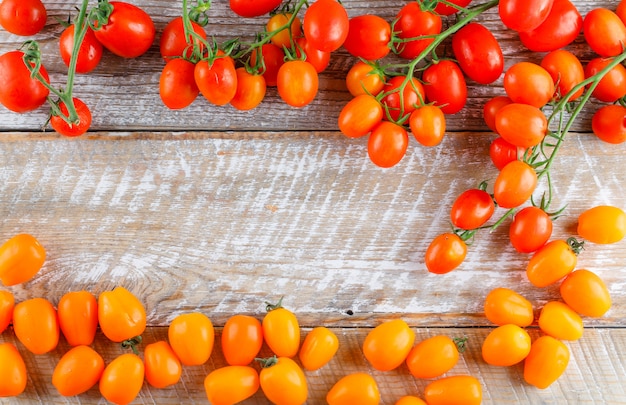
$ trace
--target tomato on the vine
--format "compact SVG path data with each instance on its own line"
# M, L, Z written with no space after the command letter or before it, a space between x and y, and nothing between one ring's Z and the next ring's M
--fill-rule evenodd
M550 74L544 68L537 64L531 62L521 61L509 67L505 73L503 81L504 89L513 102L518 103L528 104L538 108L542 107L550 101L554 94L554 83Z
M306 378L303 371L295 361L288 357L275 357L264 360L259 376L260 387L268 400L273 403L279 405L298 405L303 404L307 401L308 393L308 386Z
M510 143L501 137L498 136L491 142L489 152L491 161L498 170L502 170L506 165L522 156L525 152L524 148L518 147Z
M608 105L600 107L593 115L592 120L592 131L600 140L613 144L620 144L626 141L626 107L618 104L613 105Z
M159 47L161 56L167 61L180 57L191 58L193 55L193 46L197 46L199 51L205 47L200 40L191 36L185 38L184 32L184 24L182 16L179 16L170 21L164 28L159 41ZM206 40L206 33L203 27L196 23L191 21L192 28L199 37Z
M182 365L176 354L167 341L161 340L148 344L144 349L144 356L145 378L150 385L156 388L164 388L175 384L179 381L182 374Z
M280 67L285 63L284 60L285 54L283 50L277 46L271 43L262 45L260 49L256 48L251 52L250 61L250 65L254 67L259 67L259 71L265 79L266 85L272 87L277 85L277 77Z
M609 244L618 242L623 239L626 234L626 213L618 207L606 205L600 205L589 209L580 214L578 218L577 233L583 238L593 243L602 244Z
M383 89L385 85L385 77L383 73L374 66L362 61L357 61L349 70L346 76L346 83L348 91L355 97L362 94L369 94L375 96L379 94Z
M559 289L562 298L568 306L581 315L591 317L601 317L609 310L612 304L610 293L606 285L598 275L586 269L579 269L570 273L562 282Z
M204 386L207 398L212 405L230 405L239 403L253 396L258 390L260 385L258 372L252 367L240 365L231 365L219 368L210 372L204 379Z
M374 378L369 374L361 372L357 372L345 376L341 378L331 387L326 396L326 402L330 405L359 404L360 405L376 405L380 403L380 392L377 384Z
M577 85L584 81L585 77L584 69L580 61L575 55L568 51L563 49L558 49L545 55L540 64L551 76L556 87L555 99L559 100L571 91ZM584 87L582 87L571 95L568 101L574 101L584 93Z
M328 66L330 62L331 53L329 52L319 50L314 48L306 38L302 36L296 39L296 58L302 58L302 52L304 52L304 60L308 62L314 66L316 71L320 73L325 70Z
M382 168L389 168L395 166L404 156L408 147L409 140L407 131L404 127L395 123L387 121L382 121L373 128L369 136L367 149L370 160L376 165Z
M237 87L237 77L234 59L227 55L219 54L213 61L203 60L199 61L195 66L194 71L194 78L201 94L211 103L215 105L220 106L227 104L232 100L236 93Z
M208 361L213 350L215 335L213 324L207 316L199 312L191 312L179 315L172 320L168 328L168 339L171 347L183 365L188 366L192 366L201 365Z
M553 226L553 222L549 215L541 208L533 206L529 206L522 209L516 213L510 225L509 232L509 238L512 246L520 253L530 253L535 251L542 247L549 239L552 233Z
M150 16L142 9L130 3L118 1L111 1L110 4L113 8L107 23L101 26L96 26L95 35L102 45L111 52L116 55L125 58L134 58L143 55L151 46L155 39L156 31L154 24Z
M441 108L431 105L425 105L411 112L409 119L409 124L411 132L415 138L421 145L428 146L436 146L442 141L446 131L446 121L445 116Z
M534 314L531 302L517 292L507 288L500 287L494 289L489 292L485 299L484 306L484 310L486 318L493 323L500 326L508 324L512 324L521 327L525 327L531 325L534 319Z
M491 217L495 210L495 204L490 194L482 189L469 189L460 194L456 199L453 204L450 211L451 222L456 228L460 228L466 230L472 230L480 227L486 223Z
M11 343L0 343L0 398L7 397L17 396L23 393L26 387L28 379L26 366L22 356L16 347Z
M410 80L405 76L395 76L387 81L383 88L384 97L382 97L381 102L386 108L392 121L398 121L408 115L419 106L425 104L426 97L424 87L417 78L411 76Z
M145 368L142 359L138 356L132 353L126 353L117 357L106 366L101 376L99 383L99 389L102 396L108 401L120 405L125 405L131 403L138 395L142 387L145 375Z
M537 186L538 179L535 170L528 164L519 160L514 160L503 167L497 177L494 186L494 197L496 202L500 207L507 208L513 208L519 206L529 199Z
M569 362L570 354L569 350L564 343L548 335L545 335L540 337L532 343L530 351L524 362L524 370L523 375L526 382L540 389L544 389L548 387L560 377L567 367Z
M339 347L339 341L336 335L328 328L321 326L313 329L308 333L303 342L298 356L304 369L311 371L318 370L332 360L336 353Z
M553 6L545 21L533 30L518 33L522 43L530 50L536 52L547 52L563 48L573 42L578 36L582 29L583 23L583 19L580 13L574 4L569 0L554 0Z
M423 395L428 405L434 405L459 404L468 405L479 405L482 401L482 387L480 382L477 378L467 375L456 375L438 379L427 384Z
M78 52L76 67L75 69L76 73L88 73L95 69L98 65L101 59L103 51L103 46L97 39L92 29L88 27ZM65 65L69 67L74 45L75 25L71 24L63 31L59 39L59 49L61 57Z
M242 17L249 18L261 16L267 14L280 6L282 0L230 0L229 3L231 10Z
M343 5L335 0L317 0L307 8L304 16L303 29L304 35L314 48L327 52L331 52L338 49L342 46L348 35L349 27L349 17Z
M7 31L13 34L23 36L31 36L37 34L44 28L47 18L47 10L41 0L3 0L0 4L0 25Z
M350 19L348 35L343 45L346 50L353 56L371 61L380 59L385 57L390 52L391 29L390 25L386 20L376 15L367 14L354 17Z
M284 63L280 68L277 75L277 89L280 97L287 105L298 108L303 107L311 103L315 98L317 94L319 85L319 79L318 74L315 68L311 63L300 60L291 60Z
M555 0L537 0L530 2L526 0L500 0L498 8L499 15L503 24L514 31L521 32L527 32L535 29L543 23L547 18Z
M42 354L50 352L56 348L59 340L60 332L56 310L50 301L44 298L30 298L15 305L13 313L13 324L14 332L19 341L33 354Z
M538 325L542 332L555 338L561 340L577 340L582 337L584 328L582 318L571 308L565 303L558 301L549 301L542 307L538 320Z
M265 97L267 87L265 79L262 75L248 72L245 67L239 67L236 69L237 81L237 89L233 99L231 99L230 104L237 109L242 111L254 109L262 102Z
M455 14L460 11L460 9L467 7L470 4L471 0L449 0L446 2L438 2L434 10L434 12L440 15L447 16Z
M415 2L408 2L400 11L397 15L392 25L392 32L396 33L401 41L393 43L395 52L404 59L414 59L428 47L434 40L433 36L441 33L442 25L442 20L439 15L430 11L423 11L419 3ZM417 37L427 36L419 40Z
M78 117L78 123L69 123L59 115L52 115L50 118L50 124L55 131L62 135L69 137L75 137L80 136L87 132L91 125L92 117L89 107L81 100L74 97L73 101ZM59 108L60 112L67 117L69 113L67 105L63 102L59 102Z
M78 345L66 352L60 359L54 369L52 376L52 383L61 395L66 396L75 396L83 393L87 391L97 384L101 377L105 367L103 357L88 345Z
M164 105L170 109L174 110L184 108L192 104L199 94L200 91L195 79L195 70L196 66L192 63L182 58L173 58L166 63L161 73L159 83L159 95Z
M97 299L91 292L84 291L74 291L64 294L59 301L57 307L58 317L60 329L70 346L89 345L93 343L98 325L98 318Z
M530 351L531 345L531 339L527 331L517 325L511 324L506 324L496 328L489 333L484 340L482 346L482 358L488 364L498 366L511 366L523 361Z
M427 379L439 377L450 370L457 364L459 357L459 352L458 347L455 341L446 335L437 335L421 341L411 349L406 358L406 363L410 373L416 378L420 378Z
M244 366L250 364L257 356L263 344L263 329L260 321L252 316L244 315L234 315L228 319L224 325L221 337L221 346L226 362L230 365Z
M467 87L463 73L457 64L450 60L441 60L427 67L422 74L423 87L428 100L441 108L442 112L446 114L454 114L458 112L465 106L467 99Z
M443 233L435 238L430 244L425 254L425 263L429 272L437 274L445 274L455 269L463 262L467 254L467 245L456 233Z
M366 94L362 94L355 97L346 104L341 111L338 120L338 126L341 132L347 137L356 138L366 135L371 132L376 125L381 122L383 115L383 109L379 101L373 96Z
M514 102L509 97L505 96L494 96L485 103L483 107L483 118L486 124L493 132L497 132L496 123L496 115L499 110L503 107Z
M386 321L378 325L367 334L362 347L363 353L366 358L374 369L381 371L390 371L400 366L405 360L413 345L415 338L415 333L405 321L401 319L395 319L390 321Z
M543 111L536 107L531 105L519 103L512 103L504 106L497 111L495 118L495 124L497 132L502 138L513 145L523 148L528 148L533 147L541 143L546 135L548 130L548 121Z
M626 26L616 13L606 8L599 7L588 12L584 18L583 23L583 34L588 45L601 57L609 57L616 56L623 52L626 42Z
M12 321L13 314L13 310L15 305L15 299L13 293L9 291L0 290L0 335L4 332Z
M300 345L300 328L298 320L295 314L282 306L282 299L275 305L267 304L267 312L262 321L263 336L268 346L276 356L290 358L295 356L298 352Z
M466 25L456 32L452 38L452 47L454 55L457 60L460 67L465 74L473 80L481 84L489 84L498 79L504 70L504 59L501 47L493 34L483 25L479 23L473 22Z
M535 252L527 265L526 272L529 281L534 285L541 288L555 283L574 270L577 263L577 255L580 249L577 244L570 244L570 241L558 240L553 240L544 245Z
M301 20L296 16L294 18L292 13L276 13L271 16L266 24L266 31L274 34L269 38L272 43L281 48L290 48L297 38L301 36ZM293 18L292 24L287 27L288 21Z
M43 105L46 101L50 91L37 79L31 77L31 73L24 63L24 53L21 51L10 51L0 56L0 103L13 112L22 113L34 110ZM44 80L49 84L49 77L45 68L42 64L38 72Z
M626 67L621 64L617 64L612 68L602 77L592 93L592 96L598 100L607 103L613 103L626 95ZM585 77L588 78L598 73L604 69L612 62L613 58L594 58L588 62L585 68Z
M13 236L0 246L0 280L6 286L11 286L29 281L42 267L46 258L46 250L35 237L29 234L24 233Z

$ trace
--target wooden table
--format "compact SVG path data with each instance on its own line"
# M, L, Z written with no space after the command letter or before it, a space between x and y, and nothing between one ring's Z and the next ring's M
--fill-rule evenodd
M368 162L365 139L348 139L337 131L336 118L349 97L343 77L354 61L344 50L337 51L321 77L319 97L305 109L292 109L281 103L274 88L260 107L248 113L211 105L200 97L187 110L168 111L159 100L158 83L162 63L156 42L146 55L130 61L106 54L96 72L77 77L75 94L91 106L94 116L92 131L78 139L62 138L49 130L41 131L48 109L20 115L0 110L0 241L23 231L37 236L49 254L42 271L29 283L9 288L19 300L44 296L56 304L65 292L86 289L96 294L122 284L145 302L149 326L143 338L146 343L166 338L166 325L178 314L201 310L219 327L233 314L242 313L263 317L265 301L276 301L283 295L285 306L297 314L304 332L317 325L330 326L340 338L340 349L334 360L321 370L307 373L311 404L321 403L336 380L350 372L367 371L376 378L385 404L393 404L401 395L421 395L428 381L413 379L405 365L392 372L376 372L368 364L359 348L368 332L383 321L401 317L413 327L419 340L438 334L469 337L469 347L449 375L470 373L483 381L484 403L611 404L626 403L626 310L624 241L614 245L587 245L577 267L593 270L608 283L614 306L602 319L585 318L584 338L567 344L573 355L564 376L544 391L525 384L521 365L505 368L489 366L480 358L481 343L493 327L482 314L485 295L495 287L511 287L532 301L537 312L546 301L558 298L558 287L534 288L523 273L529 256L516 253L507 240L507 226L476 235L463 266L447 275L428 274L422 258L431 238L450 229L448 214L456 195L486 179L493 183L497 172L489 160L488 147L493 137L481 120L481 108L488 97L503 94L501 79L488 87L469 82L470 101L464 110L448 119L448 133L441 146L425 149L412 140L407 155L395 168L383 170ZM582 113L552 169L556 195L555 207L567 204L567 211L556 221L553 239L575 235L578 214L594 205L607 204L625 208L624 145L613 146L599 141L590 132L590 116L598 104L592 104ZM69 346L63 339L53 353L36 356L28 353L9 329L0 340L17 343L30 371L27 389L19 398L1 398L0 403L105 403L96 387L80 397L62 398L51 384L52 368ZM203 380L209 371L225 364L218 343L210 360L203 366L185 367L181 383L160 391L145 384L135 404L206 403ZM44 31L37 36L53 83L64 84L66 71L55 49L62 27L55 19L65 20L79 2L44 0L50 14ZM208 32L219 41L237 36L250 39L266 21L262 18L243 20L232 15L225 1L214 1ZM513 32L503 29L495 9L478 18L500 38L508 66L522 59L538 62L543 55L526 52ZM404 2L347 0L343 2L351 16L373 12L391 21ZM180 13L180 2L136 0L154 19L159 34L167 22ZM108 362L122 351L99 334L94 346ZM1 31L0 52L15 49L23 39ZM583 15L594 6L616 7L618 1L574 1ZM570 48L586 61L592 57L581 37ZM249 403L267 403L260 391ZM533 338L541 334L535 325L528 329Z

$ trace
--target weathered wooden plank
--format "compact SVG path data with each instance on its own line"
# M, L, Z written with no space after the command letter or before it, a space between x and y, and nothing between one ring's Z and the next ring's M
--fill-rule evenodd
M300 130L335 130L337 118L341 109L350 98L344 83L346 73L355 60L342 49L333 54L330 66L321 76L320 91L315 101L304 109L290 108L280 101L274 88L270 88L266 100L254 111L240 112L229 106L223 107L212 106L201 97L185 110L169 111L162 103L158 95L159 75L164 64L159 55L158 38L167 22L180 14L180 2L164 2L153 0L134 1L153 17L158 31L156 42L146 55L134 60L125 60L107 53L99 67L89 75L80 75L76 81L75 95L83 99L91 108L94 114L92 130ZM64 20L73 13L78 1L68 2L55 0L45 2L49 12L48 23L44 31L35 37L41 43L44 63L50 73L52 83L60 87L64 83L66 69L58 55L58 40L63 28L56 19ZM236 37L249 40L265 25L265 18L243 19L230 12L226 1L215 1L211 13L211 22L205 30L219 41ZM481 116L483 103L491 96L503 94L501 79L488 87L468 81L470 98L465 109L458 114L448 117L448 126L451 131L486 130ZM506 30L498 18L497 10L493 9L478 18L499 38L504 52L507 67L520 60L539 61L542 55L526 51L519 41L516 33ZM17 130L36 131L46 122L48 110L43 107L34 112L19 115L0 108L0 130ZM352 1L343 2L350 16L368 13L379 15L391 22L402 5L392 1ZM24 39L0 30L0 54L19 47ZM583 16L592 8L602 6L616 8L618 1L575 1ZM594 56L585 44L582 35L569 48L585 62ZM578 130L590 130L590 116L599 104L595 104L584 111L574 128Z
M507 226L476 236L463 267L444 276L428 274L423 263L423 254L433 237L449 229L448 211L457 194L488 179L492 184L496 173L485 152L492 137L484 133L451 133L439 148L427 149L413 145L399 166L385 171L368 162L363 140L350 140L336 133L309 133L223 134L132 134L123 140L103 134L77 140L57 139L30 140L29 134L2 135L0 154L0 239L5 240L21 231L35 234L49 251L48 259L40 274L25 286L12 288L19 299L40 295L57 301L65 291L87 288L97 293L122 284L146 301L151 325L165 325L175 314L193 309L210 312L219 325L234 312L256 313L265 302L286 295L285 304L300 314L305 325L373 325L379 317L408 316L415 325L484 325L481 300L494 287L514 287L538 305L558 297L557 288L536 289L526 279L524 270L529 256L518 254L507 243ZM555 194L554 208L567 204L567 211L555 224L554 239L575 235L576 215L598 203L626 207L623 176L614 168L623 166L623 152L586 134L573 135L565 143L552 172ZM589 245L580 258L578 265L599 272L614 295L614 307L605 317L586 324L622 326L626 323L626 298L622 276L625 253L622 242L612 246Z
M523 381L523 364L507 367L488 366L481 358L481 344L491 328L417 328L416 333L416 343L428 337L442 334L454 337L468 337L468 345L459 362L447 375L469 374L479 378L482 384L484 404L506 404L510 403L545 404L575 403L580 404L623 404L626 397L626 374L624 353L619 349L626 344L626 331L622 329L586 329L581 340L567 343L571 353L570 363L564 374L553 384L545 390L536 389ZM375 378L380 390L383 404L391 405L403 395L413 395L423 398L424 387L432 380L417 379L411 376L405 364L391 372L380 372L373 369L362 354L361 347L369 328L350 329L333 329L340 341L340 348L334 359L320 370L305 373L309 387L309 404L322 404L328 391L339 378L354 372L369 372ZM51 383L52 372L57 361L69 347L63 339L56 350L48 354L35 356L28 353L14 337L12 332L5 332L0 338L0 342L9 341L16 344L24 357L29 371L29 381L25 392L20 397L0 399L2 404L66 404L107 403L101 398L97 386L86 393L75 397L61 397ZM184 367L182 379L177 385L164 389L155 389L146 382L134 404L203 404L207 402L203 385L204 379L209 372L226 364L220 346L218 329L216 343L210 360L202 366ZM124 351L118 345L107 341L105 337L99 334L93 347L101 354L107 363ZM167 339L167 329L163 327L151 327L144 334L144 344ZM247 404L268 404L260 390L254 397L243 403ZM271 356L269 349L264 345L261 356ZM533 338L539 334L532 328L530 333Z

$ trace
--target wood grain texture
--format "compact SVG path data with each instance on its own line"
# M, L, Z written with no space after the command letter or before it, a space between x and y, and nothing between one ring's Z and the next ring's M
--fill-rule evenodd
M620 348L626 344L626 331L622 329L586 329L580 341L566 343L572 355L568 367L559 380L543 391L528 385L523 378L523 364L510 367L496 367L485 364L482 360L480 347L490 328L431 328L416 328L416 342L437 335L468 338L468 346L457 365L445 375L470 374L480 379L482 384L484 404L626 404L626 359ZM368 329L333 329L339 338L340 348L333 360L321 369L305 373L309 389L308 404L325 404L325 396L334 383L342 377L355 372L368 372L375 378L381 393L381 404L391 405L403 395L413 395L423 398L424 388L431 380L417 379L411 376L405 364L390 372L380 372L372 369L360 350ZM61 397L49 382L56 362L69 347L63 340L55 351L44 355L26 357L30 378L25 393L18 398L0 398L1 404L106 404L96 387L76 397ZM202 366L184 367L182 380L176 385L163 389L155 389L146 383L134 404L207 404L203 383L207 374L216 368L226 365L219 343L219 330L211 359ZM104 336L99 335L94 346L107 362L124 352L118 345L107 341ZM144 334L145 344L167 338L167 328L151 327ZM256 395L242 404L269 404L260 390ZM23 353L27 350L14 340L12 333L5 333L0 340L15 342ZM265 345L260 354L266 356L272 355ZM537 330L529 330L532 337L538 336Z

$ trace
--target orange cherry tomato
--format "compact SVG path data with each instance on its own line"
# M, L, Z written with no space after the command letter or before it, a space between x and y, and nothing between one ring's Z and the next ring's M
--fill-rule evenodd
M601 317L609 310L612 304L611 296L605 284L599 276L589 270L583 269L579 269L569 274L563 281L560 286L560 294L566 304L579 314L591 317Z
M382 168L387 168L395 166L405 156L409 141L408 133L404 127L395 123L387 121L382 121L373 128L368 140L368 155L371 161L376 165Z
M387 321L377 326L368 333L363 344L363 352L366 358L375 369L381 371L387 371L395 369L404 362L412 347L415 339L415 333L403 319L396 319L395 320Z
M349 101L341 110L338 120L338 126L341 132L346 136L352 138L357 138L368 134L383 119L383 108L379 101L373 96L366 94L362 94Z
M7 286L11 286L28 281L41 269L44 263L46 256L45 250L38 240L31 235L27 234L18 234L6 241L0 248L0 281Z
M298 405L303 404L307 401L308 393L308 385L304 373L298 364L290 358L286 357L274 357L265 361L264 365L259 374L260 387L268 400L274 404L279 405Z
M544 305L540 313L538 320L539 327L544 333L560 340L577 340L581 338L583 334L583 322L581 317L572 309L567 305L558 301L550 301Z
M540 389L544 389L548 387L560 377L567 367L569 362L570 354L568 347L562 342L548 335L540 337L532 343L530 352L526 358L524 364L524 380L528 383Z
M351 95L355 97L359 95L366 94L376 96L383 90L385 83L385 76L381 71L377 70L375 66L369 64L363 61L357 61L349 70L346 76L346 82L347 88Z
M626 107L619 104L613 104L600 107L593 115L592 120L592 131L599 139L607 143L616 144L620 144L626 142L626 123L624 119L626 116Z
M621 209L617 207L603 205L605 206L597 206L587 210L579 215L577 230L578 234L584 239L594 243L603 244L609 244L618 242L623 239L626 234L626 213Z
M459 357L459 352L458 347L455 341L449 337L444 335L438 335L426 339L420 342L412 348L407 357L406 361L409 371L414 377L426 379L439 377L454 367L458 361Z
M536 107L530 105L518 103L512 103L504 106L497 111L495 118L495 124L498 134L509 143L522 148L529 148L537 145L541 143L547 133L548 125L547 119L543 111Z
M528 104L538 108L542 107L550 101L553 96L555 89L553 80L548 71L539 65L531 62L518 62L507 69L504 76L503 83L505 91L514 103L519 103Z
M563 240L554 240L549 242L536 251L531 258L526 269L526 273L529 281L534 285L541 288L555 283L574 270L577 263L577 254L583 248L575 239L571 238L567 242Z
M425 105L412 112L409 118L409 123L412 134L419 143L424 146L436 146L442 141L446 130L446 123L445 116L441 108L431 105Z
M555 99L559 100L585 79L584 69L579 59L572 53L564 49L557 49L547 54L541 61L541 65L551 76L556 87ZM571 95L568 101L573 101L580 97L584 91L584 87L582 87Z
M227 320L223 328L221 336L221 341L222 351L226 360L229 365L237 365L242 366L249 365L257 356L261 349L263 342L263 332L261 322L257 319L251 316L243 315L234 315Z
M219 368L209 373L204 381L204 386L209 402L214 405L233 405L241 402L253 396L258 390L260 385L258 372L254 368L247 366L238 366L232 365Z
M233 99L231 99L230 104L235 108L242 111L246 111L256 108L263 100L266 94L267 85L265 79L262 75L249 73L243 66L236 69L237 81L237 89Z
M451 233L445 233L436 237L429 246L425 254L425 263L429 272L437 274L445 274L457 268L465 259L467 252L467 245L457 234Z
M150 385L156 388L164 388L175 384L179 381L182 374L182 366L180 361L168 342L162 340L146 345L144 349L144 356L145 378Z
M126 353L117 357L105 367L99 382L99 389L102 396L108 401L118 405L126 405L133 401L139 393L143 384L145 373L144 364L139 356L132 353Z
M12 320L15 301L13 293L9 291L0 291L0 335L8 327Z
M210 319L204 314L197 312L180 314L173 319L168 328L168 338L171 346L183 365L190 366L203 364L210 358L214 344L214 328Z
M285 27L293 15L292 13L279 13L271 16L266 25L266 31L269 32L277 31L270 39L272 43L281 48L291 48L292 45L298 37L302 36L301 31L301 20L296 16L291 23L290 28ZM284 26L285 28L279 29Z
M450 218L453 225L457 228L468 230L472 230L482 226L490 219L494 212L495 208L495 204L490 194L484 190L479 188L473 188L465 191L458 196L454 202L450 210Z
M146 314L144 306L139 299L124 287L119 286L112 290L101 293L98 298L98 317L101 330L107 338L114 342L122 342L139 336L145 331L146 325Z
M425 387L424 396L427 404L432 405L447 405L452 404L477 405L482 402L482 387L479 380L472 376L466 375L457 375L439 379L431 382Z
M71 346L86 345L90 345L93 343L98 325L98 314L97 299L92 293L85 291L77 291L64 294L59 301L58 306L58 315L60 328L67 341Z
M298 320L294 313L282 306L282 298L276 305L268 304L266 308L268 312L264 317L262 321L262 328L265 341L274 354L279 357L294 357L298 352L300 344L300 329Z
M339 341L336 335L329 329L325 327L316 327L309 332L305 338L299 352L299 359L304 369L311 371L318 370L332 360L336 353L339 347Z
M24 392L27 384L27 370L23 358L16 347L11 343L0 343L0 398L5 397L17 396Z
M522 204L530 198L536 187L538 181L536 171L529 165L522 161L514 160L503 167L497 177L494 186L494 197L497 204L503 208L513 208Z
M518 293L508 288L495 288L489 292L485 300L484 309L487 319L497 325L501 326L507 324L513 324L522 327L528 326L533 323L534 317L533 308L531 302Z
M58 362L54 369L52 377L52 383L61 395L66 396L73 396L81 394L87 391L97 384L100 379L105 367L104 361L101 355L89 346L80 345L74 347L64 354Z
M419 398L414 396L407 395L400 398L395 402L395 405L427 405L426 402Z
M60 330L56 311L53 305L47 299L41 298L33 298L21 302L15 305L13 313L13 326L15 334L19 341L30 351L35 354L42 354L50 352L56 348L59 340Z
M319 76L314 66L310 62L299 60L291 60L284 63L278 70L276 86L280 97L287 105L298 108L303 107L311 103L315 98L317 94L319 86Z
M329 405L360 404L358 405L376 405L380 403L380 394L378 386L374 378L370 374L359 372L344 376L334 384L327 394L326 400Z
M524 360L530 351L531 345L531 339L528 333L522 328L516 325L510 324L497 327L489 333L483 342L482 347L482 357L487 364L498 366L511 366Z

